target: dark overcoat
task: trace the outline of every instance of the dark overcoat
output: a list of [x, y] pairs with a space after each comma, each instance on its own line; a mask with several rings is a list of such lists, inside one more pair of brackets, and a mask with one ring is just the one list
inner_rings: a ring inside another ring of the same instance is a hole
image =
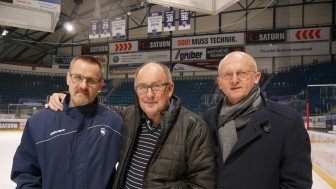
[[310, 154], [311, 150], [309, 137], [304, 125], [302, 117], [295, 111], [286, 106], [274, 102], [268, 101], [262, 95], [262, 101], [255, 113], [245, 127], [239, 131], [238, 140], [228, 157], [225, 163], [223, 162], [221, 149], [219, 143], [217, 131], [218, 130], [217, 119], [221, 108], [223, 99], [218, 106], [206, 112], [203, 117], [211, 129], [216, 155], [217, 181], [217, 188], [232, 189], [301, 189], [310, 189], [312, 185], [312, 166]]

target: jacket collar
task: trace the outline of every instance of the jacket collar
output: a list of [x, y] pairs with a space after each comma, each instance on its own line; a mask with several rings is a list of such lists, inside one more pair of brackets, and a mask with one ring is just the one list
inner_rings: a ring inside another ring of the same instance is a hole
[[[173, 94], [171, 98], [170, 97], [170, 101], [168, 109], [165, 111], [161, 112], [161, 116], [165, 115], [166, 114], [170, 114], [174, 117], [177, 117], [179, 113], [181, 106], [180, 98]], [[142, 110], [140, 106], [138, 97], [136, 97], [135, 104], [136, 111], [138, 112], [138, 115], [145, 115], [145, 114]]]
[[[259, 136], [264, 132], [266, 132], [264, 128], [265, 125], [269, 126], [269, 113], [267, 105], [267, 101], [266, 98], [262, 92], [261, 94], [261, 98], [262, 98], [261, 102], [256, 111], [251, 118], [251, 119], [243, 129], [245, 130], [243, 135], [239, 138], [237, 142], [231, 151], [230, 155], [234, 153], [238, 150], [247, 144], [251, 141]], [[223, 101], [223, 98], [217, 107], [217, 111], [216, 118], [218, 118], [222, 105]]]
[[67, 94], [63, 103], [64, 110], [68, 112], [72, 110], [72, 109], [76, 109], [82, 114], [86, 117], [91, 117], [95, 114], [97, 110], [99, 105], [98, 100], [98, 98], [96, 97], [93, 104], [83, 105], [85, 106], [70, 107], [68, 106], [70, 102], [70, 94]]

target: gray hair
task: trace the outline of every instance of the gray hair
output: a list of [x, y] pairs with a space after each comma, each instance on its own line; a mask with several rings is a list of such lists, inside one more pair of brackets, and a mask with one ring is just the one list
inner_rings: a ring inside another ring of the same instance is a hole
[[101, 75], [100, 79], [103, 79], [103, 71], [101, 63], [95, 58], [92, 56], [85, 55], [82, 55], [78, 56], [72, 59], [72, 61], [70, 63], [69, 71], [71, 71], [75, 62], [78, 60], [82, 60], [87, 63], [95, 65], [98, 65], [99, 67], [100, 73], [101, 71]]
[[134, 86], [135, 84], [135, 82], [138, 75], [138, 72], [145, 66], [149, 64], [155, 64], [160, 66], [163, 70], [165, 74], [168, 79], [168, 82], [172, 83], [173, 82], [172, 80], [172, 76], [170, 72], [170, 69], [165, 65], [161, 63], [154, 61], [149, 61], [151, 62], [147, 62], [142, 65], [139, 67], [137, 69], [135, 73]]

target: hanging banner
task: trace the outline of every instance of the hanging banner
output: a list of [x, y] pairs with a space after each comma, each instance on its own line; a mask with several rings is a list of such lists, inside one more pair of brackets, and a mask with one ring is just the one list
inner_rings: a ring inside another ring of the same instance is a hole
[[104, 19], [101, 21], [101, 25], [100, 36], [101, 38], [105, 37], [109, 37], [111, 36], [110, 23], [110, 19]]
[[190, 29], [190, 11], [183, 10], [179, 10], [179, 30], [186, 30]]
[[151, 3], [159, 5], [161, 5], [164, 7], [172, 7], [182, 9], [187, 9], [193, 11], [202, 13], [215, 15], [221, 12], [232, 5], [239, 1], [240, 0], [206, 0], [208, 1], [200, 0], [147, 0], [147, 3]]
[[126, 26], [125, 16], [121, 16], [119, 17], [115, 17], [112, 21], [112, 38], [117, 40], [121, 40], [126, 39], [126, 31], [125, 33], [126, 29], [125, 30]]
[[148, 37], [156, 37], [161, 36], [162, 32], [162, 12], [151, 12], [149, 13], [148, 14]]
[[90, 26], [89, 35], [89, 39], [94, 39], [99, 38], [99, 21], [97, 20], [92, 20], [90, 24], [91, 28]]
[[164, 31], [175, 31], [175, 10], [171, 10], [169, 11], [165, 11], [164, 14]]

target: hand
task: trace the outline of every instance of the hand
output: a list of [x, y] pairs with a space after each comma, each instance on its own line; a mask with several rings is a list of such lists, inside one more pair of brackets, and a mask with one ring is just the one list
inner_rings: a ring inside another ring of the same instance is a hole
[[46, 105], [45, 103], [45, 108], [49, 108], [54, 111], [62, 111], [63, 109], [63, 103], [62, 103], [66, 95], [67, 94], [59, 93], [53, 93], [50, 97], [49, 101]]

